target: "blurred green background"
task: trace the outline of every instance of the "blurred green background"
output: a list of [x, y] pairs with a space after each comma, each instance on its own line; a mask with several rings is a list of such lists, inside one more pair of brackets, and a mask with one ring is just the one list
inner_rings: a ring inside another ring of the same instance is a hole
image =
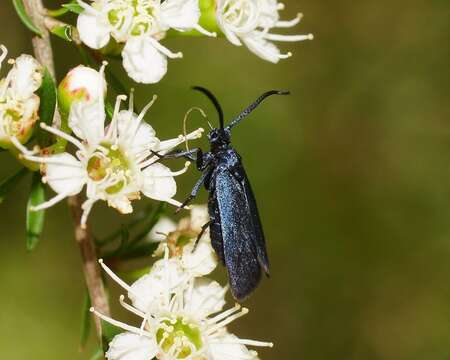
[[[190, 85], [199, 84], [212, 89], [221, 100], [228, 118], [237, 113], [263, 91], [274, 88], [287, 88], [293, 92], [290, 98], [271, 98], [235, 131], [233, 141], [243, 158], [259, 202], [272, 264], [272, 278], [264, 281], [249, 301], [250, 313], [231, 327], [239, 336], [274, 341], [274, 349], [260, 351], [262, 359], [354, 360], [450, 359], [450, 97], [449, 66], [450, 3], [444, 0], [378, 1], [286, 1], [285, 18], [290, 18], [300, 11], [306, 16], [293, 33], [314, 33], [315, 41], [280, 46], [294, 52], [294, 57], [277, 65], [264, 62], [245, 49], [232, 46], [224, 40], [204, 39], [171, 39], [164, 42], [170, 49], [184, 51], [185, 59], [170, 61], [167, 77], [158, 85], [137, 88], [138, 103], [142, 105], [156, 92], [160, 98], [146, 118], [164, 139], [180, 133], [185, 110], [196, 105], [204, 106], [213, 118], [212, 108], [202, 96], [189, 90]], [[92, 343], [85, 352], [78, 351], [81, 311], [84, 290], [79, 253], [73, 239], [71, 219], [64, 203], [49, 210], [42, 240], [35, 253], [26, 253], [24, 239], [25, 207], [29, 185], [29, 179], [21, 182], [0, 207], [0, 281], [2, 292], [0, 299], [0, 356], [6, 359], [89, 359]], [[8, 46], [12, 57], [31, 50], [30, 34], [19, 22], [9, 1], [2, 0], [0, 6], [0, 42]], [[95, 232], [100, 234], [128, 219], [101, 205], [95, 208], [91, 218]], [[59, 78], [71, 67], [80, 62], [77, 52], [62, 40], [53, 39]], [[193, 170], [180, 181], [177, 199], [183, 199], [199, 174]], [[0, 156], [0, 180], [19, 167], [3, 152]], [[200, 119], [193, 117], [189, 127], [204, 126]], [[114, 291], [112, 301], [116, 310], [118, 292]], [[55, 7], [58, 1], [47, 2]], [[121, 319], [124, 313], [114, 312]]]

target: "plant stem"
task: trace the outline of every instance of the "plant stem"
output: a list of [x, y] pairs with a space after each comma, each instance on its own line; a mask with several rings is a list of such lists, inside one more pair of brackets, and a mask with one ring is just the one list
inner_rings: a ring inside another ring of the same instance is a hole
[[[96, 251], [92, 236], [88, 227], [83, 229], [80, 224], [82, 209], [82, 199], [78, 196], [73, 196], [68, 199], [68, 204], [70, 208], [75, 226], [75, 239], [79, 246], [81, 254], [85, 279], [91, 300], [92, 305], [100, 312], [109, 316], [109, 306], [98, 263]], [[43, 5], [42, 0], [24, 0], [25, 7], [34, 24], [42, 31], [43, 37], [37, 36], [33, 37], [32, 41], [35, 57], [42, 65], [46, 66], [51, 75], [55, 78], [55, 70], [53, 57], [53, 53], [50, 40], [50, 35], [45, 25], [46, 17], [46, 10]], [[94, 318], [98, 336], [101, 340], [101, 321], [96, 317]], [[57, 110], [53, 124], [60, 125], [60, 115]]]

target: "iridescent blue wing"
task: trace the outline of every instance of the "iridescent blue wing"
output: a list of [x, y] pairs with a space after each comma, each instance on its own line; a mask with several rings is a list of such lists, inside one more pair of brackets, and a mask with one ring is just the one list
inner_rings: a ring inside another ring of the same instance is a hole
[[234, 297], [239, 301], [243, 301], [257, 286], [261, 277], [261, 266], [268, 267], [263, 234], [253, 195], [243, 168], [239, 168], [239, 179], [229, 171], [225, 169], [218, 169], [215, 175], [215, 195], [220, 216], [224, 260], [227, 268], [232, 292]]

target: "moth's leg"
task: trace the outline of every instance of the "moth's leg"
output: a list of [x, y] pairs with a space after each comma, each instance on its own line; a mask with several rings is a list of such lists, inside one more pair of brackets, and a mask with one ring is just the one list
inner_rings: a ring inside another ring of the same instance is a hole
[[191, 192], [191, 193], [183, 203], [179, 206], [175, 212], [175, 214], [179, 213], [182, 209], [188, 205], [198, 194], [207, 177], [211, 175], [210, 174], [214, 170], [211, 168], [206, 171], [205, 171], [197, 182], [194, 186]]
[[208, 228], [212, 222], [210, 221], [208, 222], [202, 226], [201, 232], [199, 234], [194, 245], [193, 250], [192, 248], [192, 252], [193, 254], [196, 250], [199, 242], [205, 232]]
[[187, 151], [177, 150], [173, 152], [162, 155], [152, 150], [150, 150], [152, 154], [152, 155], [156, 156], [161, 160], [166, 159], [170, 159], [185, 158], [190, 161], [198, 163], [200, 155], [202, 158], [202, 150], [199, 148], [195, 148]]

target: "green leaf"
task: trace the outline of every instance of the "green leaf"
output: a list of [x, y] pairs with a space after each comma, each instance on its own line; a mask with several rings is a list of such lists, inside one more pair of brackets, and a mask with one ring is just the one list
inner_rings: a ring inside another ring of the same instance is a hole
[[21, 178], [22, 178], [28, 173], [28, 169], [24, 168], [22, 168], [16, 173], [10, 177], [6, 179], [0, 183], [0, 204], [3, 202], [6, 196], [10, 190], [11, 190], [17, 185]]
[[115, 336], [120, 334], [121, 333], [125, 331], [103, 320], [101, 320], [102, 334], [102, 341], [103, 351], [106, 352], [108, 348], [108, 344], [112, 341]]
[[26, 245], [28, 250], [34, 250], [39, 240], [44, 224], [45, 210], [37, 211], [31, 211], [31, 208], [40, 204], [45, 201], [45, 192], [44, 187], [41, 181], [41, 177], [39, 173], [34, 173], [33, 176], [31, 189], [26, 211]]
[[102, 348], [97, 348], [94, 353], [91, 357], [90, 360], [99, 360], [104, 358], [104, 353]]
[[[44, 73], [42, 84], [38, 92], [40, 99], [39, 115], [40, 119], [40, 123], [44, 123], [49, 126], [53, 125], [52, 124], [56, 108], [57, 96], [57, 92], [55, 83], [52, 76], [46, 67]], [[37, 135], [37, 141], [40, 146], [43, 147], [49, 146], [51, 142], [50, 134], [43, 129], [39, 128]]]
[[47, 11], [47, 15], [54, 18], [62, 16], [69, 12], [69, 10], [65, 8], [59, 8], [61, 9], [57, 9], [53, 10], [49, 9]]
[[88, 291], [86, 290], [83, 303], [82, 312], [81, 333], [80, 342], [81, 348], [84, 348], [86, 344], [90, 334], [92, 322], [91, 321], [92, 315], [90, 311], [91, 303], [90, 297]]
[[26, 11], [22, 0], [12, 0], [13, 4], [18, 15], [21, 20], [27, 28], [36, 34], [42, 37], [42, 33], [34, 24], [29, 16]]
[[76, 14], [80, 14], [84, 11], [83, 7], [80, 6], [76, 0], [69, 3], [65, 4], [62, 5], [63, 8], [67, 9], [67, 10]]
[[71, 42], [73, 41], [72, 34], [72, 29], [73, 29], [71, 25], [61, 25], [63, 26], [58, 26], [51, 29], [50, 32], [55, 35], [69, 42]]

